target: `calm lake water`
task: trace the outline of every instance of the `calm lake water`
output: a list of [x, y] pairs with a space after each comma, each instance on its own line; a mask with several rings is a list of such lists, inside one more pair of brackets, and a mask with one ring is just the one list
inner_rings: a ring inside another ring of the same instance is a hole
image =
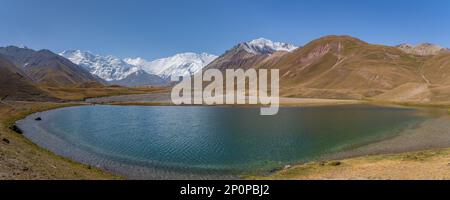
[[[164, 178], [174, 173], [176, 177], [187, 172], [208, 174], [237, 173], [268, 170], [289, 164], [317, 159], [322, 156], [392, 136], [399, 133], [403, 129], [409, 127], [423, 120], [416, 110], [380, 107], [360, 105], [361, 106], [335, 106], [302, 108], [294, 107], [281, 108], [277, 116], [259, 116], [260, 108], [200, 107], [142, 106], [84, 106], [58, 109], [42, 113], [36, 113], [17, 123], [25, 131], [25, 135], [37, 144], [61, 155], [135, 178]], [[42, 117], [43, 121], [34, 121], [37, 116]]]

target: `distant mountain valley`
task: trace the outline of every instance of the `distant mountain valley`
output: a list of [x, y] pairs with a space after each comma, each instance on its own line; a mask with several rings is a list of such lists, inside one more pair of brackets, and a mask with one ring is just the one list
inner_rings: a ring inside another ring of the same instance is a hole
[[206, 69], [217, 69], [221, 70], [241, 68], [270, 69], [280, 69], [281, 96], [289, 97], [343, 99], [368, 99], [378, 101], [450, 104], [450, 50], [433, 44], [425, 43], [416, 45], [404, 44], [394, 46], [374, 45], [349, 36], [326, 36], [310, 42], [301, 47], [286, 43], [272, 41], [262, 38], [238, 44], [219, 56], [203, 53], [182, 53], [169, 57], [148, 61], [142, 58], [120, 58], [113, 56], [103, 56], [80, 50], [69, 50], [56, 54], [48, 50], [36, 50], [11, 46], [0, 48], [0, 64], [2, 87], [2, 98], [17, 99], [52, 98], [51, 94], [39, 88], [43, 86], [54, 87], [72, 87], [80, 85], [117, 85], [127, 87], [156, 86], [169, 86], [171, 76], [190, 76]]

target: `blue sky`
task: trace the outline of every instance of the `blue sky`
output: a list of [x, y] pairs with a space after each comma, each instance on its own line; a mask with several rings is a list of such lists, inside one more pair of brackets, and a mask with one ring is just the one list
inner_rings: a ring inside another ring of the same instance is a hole
[[351, 35], [371, 43], [394, 45], [401, 43], [413, 43], [430, 42], [450, 47], [450, 0], [425, 0], [421, 1], [409, 0], [321, 0], [173, 0], [18, 0], [0, 0], [0, 46], [22, 44], [35, 49], [49, 49], [57, 52], [68, 49], [89, 50], [94, 53], [124, 57], [140, 57], [151, 59], [169, 56], [181, 52], [204, 52], [220, 54], [238, 43], [260, 37], [302, 45], [313, 39], [330, 34], [342, 34]]

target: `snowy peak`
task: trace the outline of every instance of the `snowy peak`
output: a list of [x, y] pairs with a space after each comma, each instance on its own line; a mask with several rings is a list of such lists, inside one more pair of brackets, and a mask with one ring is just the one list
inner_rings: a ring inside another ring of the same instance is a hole
[[120, 59], [116, 57], [112, 56], [106, 56], [94, 55], [88, 51], [74, 50], [68, 50], [59, 54], [68, 59], [74, 63], [85, 68], [92, 74], [96, 75], [101, 78], [107, 81], [120, 80], [125, 78], [129, 75], [139, 70], [139, 68], [135, 66], [131, 65]]
[[410, 54], [425, 56], [432, 55], [436, 55], [442, 51], [446, 50], [446, 49], [440, 46], [434, 44], [428, 43], [417, 44], [419, 45], [403, 44], [399, 45], [396, 47], [403, 51]]
[[247, 52], [254, 54], [270, 54], [277, 51], [284, 51], [291, 52], [298, 48], [299, 47], [293, 46], [295, 45], [279, 42], [274, 42], [270, 40], [263, 38], [259, 38], [248, 42], [242, 43], [239, 46], [243, 47]]
[[188, 52], [174, 55], [170, 57], [158, 59], [153, 61], [147, 61], [141, 58], [133, 58], [124, 59], [126, 63], [137, 66], [142, 69], [151, 74], [155, 74], [162, 77], [162, 78], [167, 79], [172, 75], [179, 76], [189, 76], [194, 74], [200, 71], [204, 67], [211, 62], [217, 58], [218, 56], [213, 55], [205, 53], [200, 54]]

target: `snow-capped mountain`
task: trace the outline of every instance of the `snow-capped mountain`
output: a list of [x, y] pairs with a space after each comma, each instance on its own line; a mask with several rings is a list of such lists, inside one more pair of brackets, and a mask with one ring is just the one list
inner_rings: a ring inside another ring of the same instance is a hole
[[218, 69], [222, 71], [229, 69], [237, 69], [239, 68], [244, 69], [253, 68], [259, 63], [266, 59], [270, 59], [273, 54], [277, 52], [282, 54], [291, 52], [299, 48], [291, 44], [269, 41], [271, 40], [261, 38], [250, 41], [240, 43], [228, 50], [223, 54], [212, 62], [206, 66], [206, 69]]
[[85, 68], [91, 73], [113, 84], [117, 84], [127, 86], [152, 85], [160, 85], [167, 84], [167, 80], [173, 75], [182, 76], [189, 76], [194, 74], [201, 70], [205, 66], [217, 58], [217, 56], [204, 53], [200, 54], [192, 53], [187, 53], [177, 54], [171, 57], [150, 61], [140, 58], [127, 58], [123, 60], [113, 56], [107, 56], [95, 55], [87, 51], [73, 50], [68, 50], [59, 54], [68, 59], [74, 63]]
[[[105, 56], [95, 55], [87, 51], [73, 50], [68, 50], [59, 54], [65, 57], [74, 63], [85, 68], [91, 73], [111, 83], [123, 83], [127, 85], [137, 85], [143, 83], [159, 83], [163, 81], [157, 80], [154, 75], [158, 76], [163, 80], [167, 80], [172, 76], [188, 76], [193, 75], [218, 58], [218, 56], [205, 53], [181, 53], [170, 57], [158, 59], [153, 61], [148, 61], [142, 58], [128, 58], [122, 59], [112, 56]], [[257, 55], [273, 53], [277, 51], [286, 51], [291, 52], [298, 48], [294, 45], [280, 42], [274, 42], [268, 39], [260, 38], [237, 45], [237, 48], [245, 50], [249, 53]]]
[[[149, 75], [155, 75], [159, 76], [163, 79], [168, 79], [172, 76], [189, 76], [198, 72], [213, 61], [218, 58], [218, 56], [205, 53], [198, 54], [189, 52], [177, 54], [173, 56], [152, 61], [148, 61], [142, 58], [130, 58], [122, 59], [112, 56], [106, 56], [94, 55], [90, 52], [77, 50], [68, 50], [59, 54], [70, 60], [74, 63], [83, 67], [93, 74], [107, 81], [111, 82], [125, 79], [129, 76], [137, 77], [141, 80]], [[298, 48], [294, 45], [280, 42], [275, 42], [262, 38], [261, 38], [237, 45], [248, 52], [256, 55], [263, 54], [269, 54], [278, 51], [286, 51], [290, 52]], [[142, 72], [138, 73], [141, 70], [145, 71], [148, 75], [143, 76]], [[132, 77], [130, 77], [127, 82], [131, 81]], [[141, 76], [135, 76], [139, 74]]]
[[170, 57], [159, 59], [152, 61], [147, 61], [141, 58], [133, 58], [124, 59], [125, 62], [132, 65], [137, 66], [149, 73], [158, 75], [164, 79], [169, 79], [172, 75], [179, 76], [189, 76], [194, 74], [200, 71], [204, 67], [217, 58], [218, 56], [213, 55], [205, 53], [198, 54], [196, 53], [181, 53]]
[[270, 40], [263, 38], [259, 38], [254, 40], [239, 44], [248, 52], [254, 54], [263, 54], [272, 53], [276, 51], [286, 51], [291, 52], [298, 48], [299, 47], [293, 46], [295, 45], [279, 42], [274, 42]]
[[106, 56], [94, 55], [90, 52], [77, 50], [68, 50], [59, 54], [68, 59], [74, 63], [87, 69], [90, 73], [95, 75], [107, 81], [121, 80], [134, 73], [140, 70], [138, 66], [131, 65], [116, 57], [112, 56]]

